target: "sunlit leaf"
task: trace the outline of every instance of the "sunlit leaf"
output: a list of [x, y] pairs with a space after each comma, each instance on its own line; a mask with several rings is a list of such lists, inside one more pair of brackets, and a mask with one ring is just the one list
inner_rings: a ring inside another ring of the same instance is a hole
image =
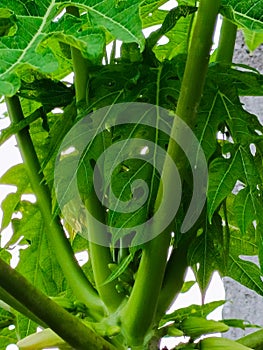
[[5, 35], [1, 37], [0, 44], [0, 54], [1, 58], [0, 63], [0, 94], [9, 95], [14, 95], [20, 87], [20, 77], [31, 69], [36, 70], [45, 74], [50, 74], [60, 69], [60, 75], [61, 71], [60, 65], [65, 66], [65, 62], [64, 53], [61, 60], [59, 54], [51, 51], [57, 47], [52, 43], [56, 39], [70, 44], [81, 50], [84, 56], [92, 61], [97, 61], [104, 55], [105, 37], [104, 31], [108, 32], [116, 38], [125, 42], [137, 42], [143, 49], [144, 43], [144, 38], [141, 31], [141, 24], [139, 16], [139, 2], [130, 0], [118, 2], [114, 0], [107, 1], [107, 6], [104, 2], [96, 1], [89, 2], [85, 0], [71, 2], [71, 5], [75, 5], [88, 12], [79, 18], [70, 15], [64, 16], [59, 20], [55, 17], [66, 7], [67, 3], [62, 1], [48, 0], [43, 1], [36, 6], [31, 6], [31, 3], [23, 4], [16, 0], [12, 1], [3, 0], [1, 5], [4, 15], [8, 10], [16, 26], [16, 31], [11, 36]]
[[222, 0], [222, 14], [226, 16], [234, 22], [239, 26], [252, 30], [256, 32], [263, 32], [263, 6], [261, 1], [255, 0], [246, 1], [244, 0], [241, 1], [237, 0]]
[[206, 317], [217, 308], [225, 304], [225, 300], [221, 300], [219, 301], [215, 301], [202, 305], [196, 305], [194, 304], [184, 308], [181, 308], [171, 313], [166, 314], [162, 319], [160, 323], [160, 327], [161, 326], [170, 321], [179, 322], [189, 316], [200, 317]]

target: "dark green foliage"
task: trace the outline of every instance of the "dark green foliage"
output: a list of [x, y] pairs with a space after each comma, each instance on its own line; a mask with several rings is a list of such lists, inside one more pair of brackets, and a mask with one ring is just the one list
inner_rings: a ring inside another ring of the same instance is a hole
[[[263, 96], [263, 75], [242, 63], [234, 65], [217, 62], [216, 55], [208, 66], [204, 87], [192, 129], [201, 145], [196, 157], [203, 148], [209, 171], [209, 179], [206, 203], [197, 221], [187, 233], [181, 234], [181, 225], [188, 210], [194, 183], [189, 161], [183, 157], [184, 152], [175, 145], [173, 156], [178, 157], [183, 193], [178, 212], [165, 232], [171, 253], [164, 272], [154, 269], [145, 278], [145, 284], [150, 280], [159, 280], [160, 294], [154, 290], [148, 291], [149, 300], [141, 301], [141, 305], [154, 303], [153, 318], [143, 337], [129, 339], [134, 329], [145, 327], [142, 319], [130, 329], [125, 322], [130, 319], [129, 303], [137, 292], [136, 286], [140, 273], [155, 256], [147, 244], [125, 247], [126, 238], [136, 243], [137, 233], [133, 228], [154, 216], [162, 185], [161, 172], [141, 156], [143, 142], [152, 142], [166, 153], [171, 143], [169, 135], [159, 129], [159, 125], [174, 117], [182, 91], [183, 78], [191, 44], [193, 25], [200, 4], [193, 1], [178, 1], [178, 6], [168, 11], [159, 8], [167, 1], [111, 0], [102, 2], [98, 0], [76, 0], [69, 2], [53, 0], [35, 1], [2, 0], [0, 11], [0, 92], [7, 100], [18, 97], [22, 108], [22, 118], [17, 118], [10, 112], [12, 124], [0, 133], [0, 145], [13, 135], [18, 135], [20, 151], [39, 162], [36, 173], [26, 163], [17, 165], [7, 171], [1, 178], [1, 184], [16, 186], [15, 191], [7, 196], [1, 204], [3, 212], [1, 231], [12, 225], [13, 235], [0, 251], [0, 258], [10, 264], [10, 253], [14, 244], [20, 246], [20, 259], [16, 269], [34, 285], [95, 332], [109, 340], [107, 349], [127, 349], [132, 345], [149, 350], [150, 338], [182, 335], [184, 321], [190, 317], [205, 318], [216, 308], [222, 305], [222, 301], [201, 305], [192, 305], [167, 314], [162, 309], [162, 299], [172, 299], [191, 288], [195, 281], [184, 283], [185, 272], [188, 266], [192, 267], [196, 281], [204, 297], [214, 271], [232, 278], [262, 295], [263, 247], [263, 162], [262, 122], [254, 115], [246, 111], [240, 100], [240, 96]], [[263, 41], [263, 6], [261, 1], [221, 1], [220, 13], [243, 29], [251, 48]], [[19, 305], [2, 291], [0, 279], [0, 298], [6, 302], [0, 305], [0, 349], [34, 332], [37, 326], [37, 320], [24, 312]], [[74, 207], [75, 195], [72, 191], [72, 179], [67, 171], [61, 175], [59, 184], [63, 197], [63, 206], [59, 207], [54, 186], [54, 175], [61, 143], [76, 124], [86, 119], [87, 130], [93, 130], [100, 127], [104, 130], [86, 145], [80, 156], [78, 147], [86, 133], [73, 135], [77, 146], [70, 152], [60, 156], [62, 164], [70, 168], [75, 166], [82, 207]], [[104, 120], [96, 120], [96, 112], [102, 108], [131, 102], [152, 104], [158, 112], [160, 106], [168, 111], [168, 117], [157, 113], [155, 128], [135, 122], [108, 127]], [[108, 148], [115, 146], [123, 141], [122, 155], [127, 155], [125, 160], [113, 155], [104, 163], [98, 182], [104, 201], [98, 205], [94, 195], [93, 175], [96, 162]], [[109, 247], [100, 247], [82, 237], [91, 232], [97, 235], [98, 226], [85, 217], [90, 202], [95, 217], [110, 227], [118, 228], [118, 232], [108, 229]], [[133, 187], [133, 182], [143, 179], [149, 190], [146, 202], [131, 213], [121, 213], [122, 205], [143, 197], [143, 187]], [[69, 261], [58, 264], [57, 258], [61, 253], [51, 242], [60, 242], [68, 253]], [[75, 268], [75, 253], [88, 252], [89, 259], [81, 268]], [[87, 72], [82, 71], [84, 84], [79, 93], [77, 67], [83, 63]], [[227, 320], [230, 326], [244, 328], [248, 325], [239, 320]], [[146, 39], [141, 31], [154, 25], [160, 25]], [[259, 256], [259, 266], [244, 259], [243, 256]], [[199, 349], [199, 344], [190, 342], [177, 348]], [[62, 222], [60, 237], [52, 227], [53, 222]], [[75, 82], [68, 83], [68, 73], [75, 73]], [[33, 195], [39, 199], [34, 204], [24, 195]], [[162, 259], [166, 265], [167, 252], [164, 246]], [[184, 253], [180, 261], [175, 260], [179, 250]], [[120, 58], [116, 53], [116, 44], [120, 42]], [[158, 155], [157, 150], [151, 160], [156, 164]], [[106, 44], [112, 44], [111, 52], [106, 52]], [[159, 40], [165, 36], [168, 43], [160, 44]], [[150, 297], [156, 292], [155, 304]], [[43, 193], [32, 180], [36, 179]], [[178, 269], [181, 277], [175, 282]], [[128, 142], [136, 139], [137, 146]], [[78, 287], [70, 284], [71, 277]], [[15, 330], [8, 329], [9, 325], [15, 325]], [[177, 184], [170, 179], [171, 188]], [[109, 305], [113, 300], [117, 307]], [[170, 294], [165, 288], [171, 286]]]

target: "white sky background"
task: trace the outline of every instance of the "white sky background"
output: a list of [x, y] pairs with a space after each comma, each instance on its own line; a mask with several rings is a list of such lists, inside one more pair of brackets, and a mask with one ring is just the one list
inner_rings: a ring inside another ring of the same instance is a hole
[[[0, 176], [2, 176], [8, 169], [14, 165], [22, 162], [21, 156], [17, 147], [15, 137], [11, 137], [5, 144], [0, 147]], [[171, 311], [176, 309], [194, 304], [201, 304], [201, 296], [197, 285], [194, 285], [188, 292], [179, 296]], [[222, 282], [217, 272], [215, 273], [205, 299], [205, 302], [208, 302], [217, 300], [221, 300], [225, 298], [225, 294]], [[8, 193], [15, 192], [16, 188], [13, 186], [8, 186], [0, 185], [0, 204]], [[162, 342], [162, 346], [166, 346], [170, 349], [176, 346], [178, 342], [173, 338], [167, 339]], [[209, 318], [220, 320], [222, 317], [222, 307], [211, 313]], [[0, 119], [0, 130], [6, 128], [10, 123], [9, 118]], [[177, 5], [176, 1], [171, 0], [166, 5], [161, 7], [163, 9], [171, 9]], [[187, 275], [187, 280], [194, 280], [194, 275], [190, 269]], [[10, 227], [5, 230], [6, 240], [12, 233]], [[6, 111], [4, 104], [0, 104], [0, 116]], [[16, 345], [9, 345], [6, 350], [16, 350], [18, 349]], [[217, 30], [214, 40], [217, 43], [219, 35], [219, 30]], [[2, 212], [0, 208], [0, 223], [2, 218]], [[2, 239], [1, 246], [6, 242]], [[178, 340], [182, 342], [182, 339]]]

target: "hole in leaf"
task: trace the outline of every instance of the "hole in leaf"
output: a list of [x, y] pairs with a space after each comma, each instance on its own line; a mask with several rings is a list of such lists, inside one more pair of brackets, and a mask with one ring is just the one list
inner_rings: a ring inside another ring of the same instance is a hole
[[233, 194], [236, 194], [244, 188], [245, 188], [245, 184], [238, 180], [237, 181], [232, 191]]
[[256, 152], [256, 148], [255, 144], [251, 143], [253, 144], [250, 144], [249, 148], [250, 146], [250, 151], [253, 156], [255, 156]]
[[141, 155], [145, 155], [149, 153], [149, 148], [150, 147], [146, 146], [142, 148], [140, 152]]
[[35, 195], [31, 194], [24, 194], [21, 196], [21, 200], [23, 201], [27, 201], [31, 203], [36, 203], [37, 200]]
[[229, 159], [231, 158], [231, 154], [229, 151], [228, 153], [221, 155], [224, 157], [222, 158]]
[[76, 150], [76, 148], [72, 146], [71, 146], [65, 150], [61, 152], [61, 156], [63, 156], [71, 154], [75, 152]]
[[53, 20], [52, 22], [56, 23], [57, 22], [61, 19], [62, 16], [66, 13], [66, 9], [63, 9]]
[[51, 111], [53, 114], [62, 114], [63, 112], [64, 111], [60, 108], [57, 107], [55, 108]]
[[167, 36], [164, 35], [158, 40], [157, 45], [162, 46], [160, 45], [164, 45], [170, 42], [169, 41], [169, 40]]

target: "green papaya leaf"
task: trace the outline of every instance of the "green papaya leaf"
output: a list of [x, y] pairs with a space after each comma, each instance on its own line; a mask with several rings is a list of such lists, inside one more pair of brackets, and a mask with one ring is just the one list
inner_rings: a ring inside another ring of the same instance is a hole
[[14, 315], [10, 312], [6, 310], [0, 306], [0, 330], [6, 328], [11, 325], [14, 325], [15, 321], [15, 319]]
[[237, 150], [230, 159], [226, 159], [220, 158], [213, 160], [210, 166], [209, 171], [209, 177], [208, 200], [208, 207], [209, 219], [211, 220], [212, 216], [214, 212], [222, 201], [230, 194], [233, 189], [240, 174], [241, 161], [239, 152]]
[[202, 305], [196, 305], [194, 304], [184, 308], [181, 308], [165, 315], [160, 322], [160, 326], [161, 326], [171, 321], [175, 322], [179, 322], [188, 317], [188, 316], [201, 317], [206, 317], [217, 308], [225, 304], [225, 300], [220, 300], [222, 301], [215, 301]]
[[261, 1], [253, 0], [248, 2], [243, 0], [242, 1], [234, 0], [223, 0], [222, 3], [221, 13], [232, 21], [240, 27], [255, 31], [256, 32], [263, 32], [263, 16], [262, 18], [263, 9]]
[[240, 328], [244, 330], [247, 328], [261, 328], [261, 326], [253, 324], [250, 323], [241, 319], [224, 319], [223, 322], [230, 327]]
[[2, 349], [6, 349], [7, 346], [11, 344], [16, 344], [17, 340], [18, 342], [18, 338], [16, 332], [16, 331], [14, 328], [10, 330], [7, 328], [2, 329], [4, 330], [0, 330], [0, 345]]
[[17, 189], [15, 193], [8, 194], [1, 204], [3, 212], [3, 217], [1, 225], [1, 230], [7, 227], [11, 221], [13, 213], [17, 211], [19, 203], [20, 203], [22, 195], [32, 193], [32, 190], [30, 186], [28, 177], [27, 172], [23, 164], [18, 164], [9, 169], [0, 179], [0, 184], [15, 185]]
[[107, 1], [107, 5], [98, 1], [89, 2], [85, 0], [74, 1], [70, 4], [88, 12], [79, 18], [74, 17], [68, 14], [57, 19], [57, 15], [69, 4], [62, 2], [46, 0], [33, 7], [31, 3], [23, 4], [17, 1], [2, 0], [1, 7], [2, 19], [8, 13], [15, 23], [16, 31], [12, 31], [12, 36], [0, 36], [0, 94], [11, 96], [17, 92], [21, 84], [21, 76], [33, 69], [45, 74], [49, 74], [59, 70], [61, 64], [65, 67], [65, 58], [60, 59], [59, 55], [52, 50], [56, 48], [54, 41], [60, 41], [72, 45], [81, 50], [84, 56], [92, 61], [98, 61], [104, 55], [105, 39], [105, 33], [109, 32], [114, 37], [125, 42], [138, 42], [142, 51], [144, 44], [144, 39], [141, 29], [141, 23], [139, 15], [139, 1], [132, 0], [117, 2], [113, 0]]
[[262, 273], [260, 269], [256, 264], [249, 261], [244, 260], [239, 257], [239, 253], [235, 249], [232, 252], [230, 248], [230, 254], [229, 259], [228, 270], [227, 275], [248, 288], [255, 291], [260, 295], [263, 295]]
[[245, 41], [246, 44], [250, 51], [252, 51], [252, 52], [260, 46], [263, 42], [263, 33], [259, 33], [252, 30], [251, 30], [244, 28], [243, 30]]

